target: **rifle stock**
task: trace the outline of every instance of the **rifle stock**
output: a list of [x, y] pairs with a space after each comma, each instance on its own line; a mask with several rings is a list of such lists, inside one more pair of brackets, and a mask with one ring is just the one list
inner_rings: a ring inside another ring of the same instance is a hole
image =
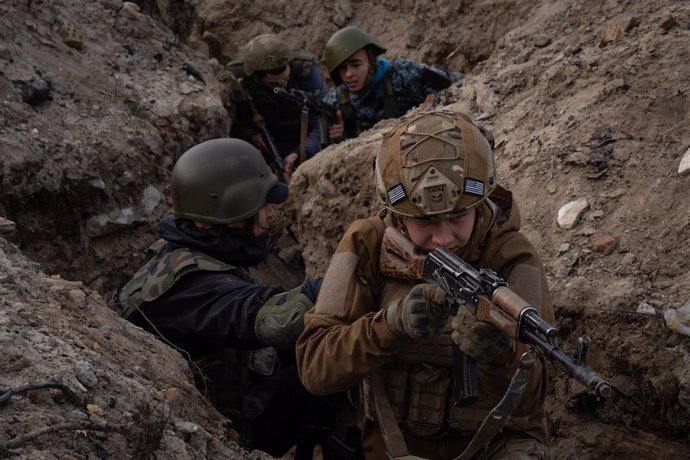
[[239, 83], [244, 97], [252, 113], [253, 123], [259, 130], [268, 150], [261, 152], [268, 164], [273, 166], [275, 173], [287, 183], [289, 180], [289, 175], [286, 171], [283, 159], [266, 125], [264, 118], [257, 109], [254, 103], [250, 92], [245, 85], [242, 78]]
[[576, 361], [565, 355], [559, 347], [556, 339], [557, 329], [541, 318], [536, 309], [508, 287], [506, 282], [493, 271], [484, 269], [478, 270], [446, 249], [438, 248], [425, 255], [406, 237], [398, 229], [389, 226], [385, 229], [381, 251], [381, 270], [384, 275], [402, 279], [421, 280], [438, 285], [446, 292], [448, 303], [454, 314], [461, 305], [466, 308], [480, 320], [491, 324], [519, 342], [527, 344], [566, 372], [573, 378], [601, 397], [609, 397], [612, 393], [611, 387], [605, 379], [585, 365], [586, 352], [589, 344], [588, 340], [580, 340]]

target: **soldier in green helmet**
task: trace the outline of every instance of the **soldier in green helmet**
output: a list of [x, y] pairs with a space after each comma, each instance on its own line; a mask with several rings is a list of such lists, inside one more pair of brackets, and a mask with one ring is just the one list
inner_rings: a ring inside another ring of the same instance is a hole
[[180, 157], [173, 168], [171, 188], [174, 216], [163, 219], [157, 227], [161, 238], [148, 249], [146, 262], [129, 281], [120, 286], [112, 300], [112, 305], [126, 319], [154, 334], [178, 350], [193, 363], [199, 388], [207, 394], [219, 411], [232, 419], [245, 447], [262, 450], [274, 456], [282, 456], [292, 446], [301, 441], [315, 421], [305, 419], [315, 400], [300, 383], [295, 367], [294, 344], [303, 327], [303, 314], [312, 307], [320, 287], [320, 278], [312, 279], [288, 292], [283, 287], [256, 284], [246, 269], [261, 262], [267, 254], [267, 230], [278, 206], [287, 199], [288, 189], [272, 172], [256, 148], [243, 140], [224, 138], [206, 141], [191, 148]]
[[307, 92], [321, 99], [326, 93], [325, 81], [315, 61], [314, 55], [304, 50], [292, 50], [279, 36], [272, 34], [264, 34], [256, 37], [247, 44], [243, 52], [243, 66], [244, 76], [241, 81], [247, 100], [240, 103], [232, 130], [233, 136], [247, 140], [264, 153], [271, 163], [273, 161], [268, 150], [274, 144], [283, 163], [285, 171], [289, 175], [299, 163], [314, 156], [321, 149], [323, 125], [318, 114], [312, 113], [304, 116], [299, 106], [282, 98], [274, 93], [274, 88], [295, 89]]
[[[493, 149], [477, 126], [465, 115], [447, 111], [413, 113], [397, 122], [384, 137], [374, 168], [377, 195], [383, 210], [377, 215], [353, 222], [345, 233], [329, 265], [315, 308], [305, 315], [305, 328], [296, 345], [299, 374], [308, 390], [321, 395], [346, 390], [359, 407], [358, 416], [365, 459], [542, 459], [548, 456], [544, 401], [548, 386], [548, 374], [543, 357], [538, 357], [524, 382], [524, 394], [505, 395], [515, 403], [515, 410], [503, 425], [491, 422], [489, 412], [503, 397], [527, 347], [487, 322], [480, 321], [463, 306], [451, 316], [444, 289], [411, 275], [401, 267], [407, 260], [397, 253], [393, 265], [386, 265], [386, 235], [394, 232], [402, 236], [414, 253], [426, 254], [442, 246], [476, 268], [495, 271], [550, 324], [556, 324], [544, 269], [535, 248], [520, 231], [520, 212], [511, 192], [496, 183]], [[456, 390], [466, 379], [466, 373], [455, 367], [458, 349], [477, 363], [478, 396], [468, 401]]]
[[451, 72], [402, 58], [391, 62], [379, 56], [386, 51], [386, 47], [374, 37], [357, 27], [351, 26], [339, 30], [330, 37], [325, 46], [324, 55], [325, 62], [335, 87], [328, 92], [324, 100], [331, 104], [335, 104], [341, 112], [338, 116], [338, 122], [329, 126], [329, 135], [334, 139], [341, 137], [354, 137], [364, 130], [369, 128], [382, 119], [400, 117], [412, 108], [422, 103], [429, 94], [436, 93], [463, 79], [463, 74]]

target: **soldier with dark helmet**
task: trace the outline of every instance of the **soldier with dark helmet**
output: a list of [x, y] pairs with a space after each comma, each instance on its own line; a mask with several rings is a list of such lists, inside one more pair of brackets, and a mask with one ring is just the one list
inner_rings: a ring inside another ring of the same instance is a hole
[[[482, 133], [466, 115], [445, 111], [413, 113], [397, 122], [384, 138], [374, 166], [377, 194], [384, 209], [378, 215], [351, 223], [332, 258], [314, 309], [305, 315], [305, 328], [296, 345], [298, 370], [307, 389], [316, 394], [348, 391], [352, 400], [357, 402], [365, 458], [451, 459], [459, 457], [477, 434], [473, 445], [482, 450], [468, 451], [462, 459], [509, 459], [546, 458], [548, 454], [544, 402], [549, 379], [543, 356], [536, 357], [520, 398], [509, 394], [516, 408], [503, 426], [490, 422], [489, 411], [502, 399], [527, 347], [485, 322], [480, 321], [462, 306], [452, 317], [446, 304], [446, 292], [436, 285], [401, 277], [401, 271], [386, 271], [382, 250], [386, 228], [393, 227], [407, 239], [415, 253], [428, 253], [442, 246], [475, 268], [494, 270], [550, 324], [555, 324], [553, 308], [542, 263], [530, 241], [520, 231], [520, 213], [511, 193], [496, 183], [493, 151]], [[465, 400], [455, 390], [466, 377], [454, 367], [458, 349], [476, 362], [479, 387], [478, 400]]]
[[326, 43], [324, 54], [325, 62], [335, 87], [328, 92], [324, 101], [337, 105], [341, 113], [338, 116], [341, 122], [333, 124], [328, 128], [331, 139], [343, 137], [355, 137], [363, 130], [368, 129], [382, 119], [401, 117], [412, 108], [424, 102], [427, 96], [447, 88], [464, 77], [462, 73], [451, 72], [402, 58], [398, 58], [392, 62], [380, 57], [386, 50], [385, 46], [375, 38], [357, 27], [351, 26], [342, 29], [333, 34]]
[[300, 162], [312, 157], [322, 148], [322, 126], [318, 114], [310, 113], [305, 119], [299, 106], [280, 97], [274, 93], [274, 88], [297, 89], [314, 95], [321, 99], [325, 95], [327, 90], [324, 79], [315, 61], [314, 55], [304, 50], [291, 50], [285, 42], [275, 34], [264, 34], [256, 37], [247, 44], [243, 52], [243, 64], [244, 76], [241, 81], [247, 100], [239, 104], [236, 119], [232, 129], [233, 136], [246, 140], [266, 154], [269, 147], [268, 141], [257, 124], [264, 123], [284, 162], [287, 173], [291, 173]]
[[255, 147], [239, 139], [224, 138], [205, 141], [187, 150], [174, 165], [171, 187], [174, 216], [165, 218], [157, 226], [161, 238], [146, 250], [147, 260], [131, 279], [122, 285], [113, 296], [112, 305], [126, 319], [152, 333], [181, 352], [193, 365], [199, 389], [207, 394], [219, 411], [233, 420], [244, 446], [265, 451], [279, 457], [299, 441], [307, 424], [306, 415], [313, 400], [299, 381], [295, 365], [294, 344], [303, 327], [303, 314], [314, 305], [321, 279], [312, 279], [289, 291], [279, 286], [257, 285], [246, 269], [260, 263], [267, 255], [268, 227], [279, 205], [287, 199], [288, 187], [278, 180]]

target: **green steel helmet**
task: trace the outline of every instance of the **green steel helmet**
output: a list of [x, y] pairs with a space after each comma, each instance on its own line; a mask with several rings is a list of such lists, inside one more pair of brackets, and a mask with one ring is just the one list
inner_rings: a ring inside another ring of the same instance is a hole
[[398, 121], [385, 136], [375, 163], [375, 171], [377, 190], [381, 203], [390, 211], [399, 216], [426, 219], [442, 219], [456, 215], [474, 207], [486, 199], [496, 186], [494, 158], [493, 152], [484, 135], [466, 115], [442, 110], [412, 114]]
[[244, 71], [247, 76], [252, 76], [255, 72], [276, 69], [286, 67], [293, 57], [292, 52], [288, 46], [277, 35], [271, 34], [264, 34], [258, 36], [253, 39], [246, 45], [243, 53]]
[[253, 145], [240, 139], [220, 138], [203, 142], [189, 149], [178, 159], [173, 168], [171, 185], [173, 210], [176, 217], [213, 224], [229, 224], [241, 222], [256, 215], [265, 203], [282, 203], [287, 197], [287, 186], [278, 180], [260, 153]]
[[339, 82], [336, 72], [337, 67], [339, 66], [353, 54], [359, 50], [368, 46], [372, 49], [375, 55], [385, 53], [386, 49], [377, 39], [355, 26], [350, 26], [339, 30], [330, 37], [325, 46], [324, 55], [325, 62], [332, 79], [337, 82]]

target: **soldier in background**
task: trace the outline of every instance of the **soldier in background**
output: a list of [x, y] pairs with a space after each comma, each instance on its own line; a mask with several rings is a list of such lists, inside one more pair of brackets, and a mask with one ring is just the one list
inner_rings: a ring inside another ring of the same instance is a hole
[[[542, 263], [530, 241], [520, 231], [520, 212], [510, 192], [496, 184], [493, 153], [487, 140], [467, 116], [445, 111], [412, 114], [396, 123], [384, 138], [374, 166], [378, 198], [385, 209], [378, 215], [353, 222], [345, 233], [329, 265], [315, 308], [305, 315], [305, 328], [296, 345], [299, 374], [308, 390], [320, 395], [349, 390], [352, 400], [358, 402], [364, 452], [366, 459], [399, 458], [453, 459], [460, 455], [471, 441], [489, 412], [502, 398], [527, 346], [518, 342], [486, 322], [479, 321], [463, 307], [451, 319], [443, 289], [419, 280], [404, 279], [383, 271], [380, 257], [385, 227], [396, 227], [420, 252], [426, 253], [443, 246], [477, 269], [493, 269], [548, 322], [555, 325], [553, 308]], [[525, 392], [505, 426], [482, 431], [474, 445], [484, 447], [477, 458], [498, 460], [548, 457], [544, 403], [549, 379], [543, 356], [539, 356], [530, 372]], [[461, 401], [453, 390], [464, 377], [454, 371], [454, 346], [476, 361], [480, 396], [475, 402]]]
[[341, 112], [338, 116], [340, 122], [332, 124], [329, 128], [330, 138], [335, 139], [343, 136], [348, 138], [355, 137], [362, 131], [371, 128], [374, 124], [383, 119], [400, 117], [414, 107], [424, 102], [427, 96], [447, 88], [464, 77], [463, 73], [454, 73], [401, 58], [391, 62], [379, 56], [387, 49], [375, 38], [358, 28], [350, 26], [342, 29], [333, 34], [326, 43], [324, 54], [326, 65], [335, 86], [326, 95], [325, 101], [336, 105]]
[[260, 285], [248, 274], [248, 268], [260, 263], [267, 256], [268, 227], [276, 212], [276, 207], [287, 199], [288, 187], [278, 180], [255, 147], [239, 139], [224, 138], [206, 141], [186, 151], [174, 165], [171, 187], [174, 216], [163, 219], [158, 226], [160, 239], [146, 251], [148, 258], [135, 275], [118, 289], [111, 302], [121, 316], [155, 335], [182, 353], [191, 362], [198, 388], [208, 396], [218, 410], [233, 421], [243, 447], [262, 450], [274, 456], [282, 456], [294, 445], [305, 440], [312, 444], [322, 442], [312, 431], [321, 420], [307, 419], [314, 414], [314, 397], [309, 395], [299, 380], [295, 365], [294, 344], [303, 327], [303, 314], [314, 305], [321, 279], [313, 279], [290, 291], [278, 286]]
[[303, 50], [292, 51], [277, 35], [265, 34], [256, 37], [246, 45], [242, 56], [244, 75], [241, 81], [247, 100], [239, 104], [236, 119], [232, 129], [232, 135], [250, 142], [261, 151], [268, 160], [272, 163], [269, 141], [259, 125], [263, 123], [268, 134], [272, 139], [284, 163], [285, 171], [289, 176], [300, 162], [312, 157], [322, 148], [322, 131], [321, 120], [318, 114], [312, 113], [305, 117], [298, 106], [274, 94], [274, 88], [297, 89], [307, 92], [322, 99], [327, 90], [323, 76], [315, 63], [315, 55]]

